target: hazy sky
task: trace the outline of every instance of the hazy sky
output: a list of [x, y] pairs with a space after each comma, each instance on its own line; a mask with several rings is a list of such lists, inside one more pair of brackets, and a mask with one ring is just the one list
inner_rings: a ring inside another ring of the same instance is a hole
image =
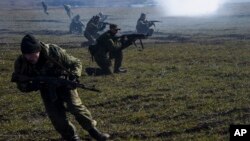
[[250, 2], [250, 0], [154, 0], [158, 5], [162, 6], [161, 11], [167, 16], [202, 16], [216, 14], [217, 10], [224, 4], [228, 2]]
[[227, 0], [230, 2], [250, 2], [250, 0]]

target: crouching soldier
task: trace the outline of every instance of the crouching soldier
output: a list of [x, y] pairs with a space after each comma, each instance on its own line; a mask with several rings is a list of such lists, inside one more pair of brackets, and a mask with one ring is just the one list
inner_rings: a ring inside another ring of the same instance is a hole
[[[100, 36], [97, 40], [96, 45], [90, 46], [90, 53], [92, 54], [95, 61], [100, 68], [100, 71], [99, 69], [93, 70], [96, 72], [92, 72], [92, 70], [88, 70], [86, 69], [87, 74], [92, 75], [92, 73], [97, 73], [94, 75], [108, 75], [113, 73], [124, 73], [128, 70], [121, 68], [123, 56], [122, 50], [132, 44], [133, 43], [128, 41], [126, 42], [122, 42], [119, 37], [116, 36], [117, 33], [120, 29], [114, 24], [110, 24], [110, 29], [101, 35]], [[111, 60], [114, 59], [114, 68], [112, 72], [111, 70]]]
[[100, 36], [99, 32], [105, 29], [106, 26], [102, 24], [100, 24], [100, 17], [98, 16], [93, 16], [88, 22], [85, 29], [84, 34], [85, 38], [89, 41], [85, 44], [90, 45], [92, 45], [96, 43], [96, 39]]
[[145, 13], [141, 13], [141, 15], [139, 19], [137, 21], [136, 29], [137, 33], [142, 34], [149, 35], [147, 36], [152, 36], [152, 35], [154, 31], [154, 29], [150, 27], [154, 26], [154, 22], [150, 21], [149, 22], [146, 18], [146, 14]]
[[27, 34], [29, 35], [24, 36], [21, 43], [21, 50], [22, 54], [16, 59], [14, 68], [14, 72], [12, 76], [12, 82], [16, 82], [18, 89], [22, 92], [28, 92], [35, 91], [39, 90], [47, 113], [54, 127], [62, 137], [65, 141], [81, 141], [77, 134], [75, 126], [67, 119], [66, 114], [66, 109], [72, 114], [82, 127], [84, 129], [88, 131], [89, 135], [98, 141], [106, 141], [110, 136], [97, 130], [96, 125], [96, 121], [92, 117], [90, 111], [83, 105], [79, 96], [76, 88], [70, 88], [63, 86], [59, 86], [55, 88], [54, 86], [49, 86], [43, 83], [38, 83], [35, 81], [24, 81], [20, 78], [26, 77], [31, 78], [46, 77], [60, 79], [66, 79], [76, 83], [81, 75], [82, 67], [80, 60], [68, 54], [61, 48], [54, 44], [46, 44], [37, 40], [34, 36]]
[[73, 33], [77, 33], [82, 34], [83, 32], [84, 25], [81, 20], [80, 17], [80, 15], [76, 15], [72, 20], [69, 28], [69, 32], [72, 34]]

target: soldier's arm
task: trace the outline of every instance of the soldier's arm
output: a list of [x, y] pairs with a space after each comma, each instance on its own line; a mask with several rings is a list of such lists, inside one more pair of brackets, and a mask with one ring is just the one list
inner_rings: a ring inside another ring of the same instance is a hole
[[50, 49], [54, 49], [55, 54], [61, 62], [61, 63], [63, 66], [71, 71], [73, 75], [80, 77], [81, 75], [82, 69], [82, 65], [80, 60], [68, 54], [64, 49], [60, 48], [55, 45], [53, 45], [55, 46]]
[[147, 26], [148, 22], [147, 21], [139, 20], [139, 24], [143, 26]]
[[117, 44], [114, 40], [110, 39], [108, 39], [106, 43], [109, 51], [113, 52], [121, 49], [121, 46]]
[[96, 24], [93, 22], [92, 21], [89, 25], [91, 29], [98, 30], [99, 26], [98, 28], [98, 24]]
[[27, 94], [27, 92], [36, 91], [38, 90], [38, 86], [35, 86], [32, 82], [28, 81], [24, 82], [26, 81], [22, 81], [16, 80], [16, 79], [18, 75], [26, 75], [22, 73], [24, 73], [25, 72], [21, 72], [21, 69], [26, 66], [21, 66], [23, 65], [22, 62], [23, 64], [22, 59], [23, 59], [21, 55], [15, 62], [14, 67], [14, 71], [12, 75], [11, 81], [16, 83], [17, 84], [17, 88], [22, 92], [26, 92]]

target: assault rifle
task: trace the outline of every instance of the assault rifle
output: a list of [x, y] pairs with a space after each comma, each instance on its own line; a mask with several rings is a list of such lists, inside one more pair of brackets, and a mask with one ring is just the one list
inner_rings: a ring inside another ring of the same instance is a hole
[[30, 77], [22, 75], [15, 75], [12, 79], [11, 81], [14, 82], [28, 82], [37, 83], [41, 85], [51, 86], [55, 88], [63, 86], [67, 88], [72, 89], [79, 88], [96, 92], [101, 92], [100, 90], [96, 89], [94, 85], [90, 86], [87, 86], [78, 82], [76, 82], [61, 78], [49, 77], [46, 76]]
[[30, 83], [39, 88], [48, 88], [51, 100], [54, 101], [57, 99], [56, 93], [56, 89], [59, 87], [64, 87], [70, 89], [74, 89], [79, 88], [91, 91], [97, 92], [101, 92], [100, 90], [96, 89], [94, 85], [90, 86], [87, 86], [78, 82], [76, 82], [61, 78], [49, 77], [46, 76], [30, 77], [22, 75], [16, 75], [14, 74], [13, 73], [11, 82], [23, 82]]
[[102, 31], [106, 28], [106, 25], [109, 25], [113, 23], [103, 22], [99, 22], [98, 27], [99, 29], [97, 30]]
[[76, 82], [61, 78], [49, 77], [45, 76], [33, 77], [28, 77], [28, 76], [12, 74], [12, 77], [11, 82], [22, 82], [32, 84], [36, 87], [36, 91], [37, 90], [40, 88], [47, 88], [48, 90], [49, 96], [52, 102], [56, 101], [57, 97], [56, 93], [56, 89], [59, 87], [64, 87], [70, 89], [80, 88], [83, 89], [96, 92], [101, 92], [100, 90], [96, 89], [94, 85], [92, 86], [87, 86], [78, 82]]
[[155, 26], [155, 23], [160, 22], [162, 21], [154, 20], [150, 20], [152, 21], [148, 21], [151, 25]]
[[160, 22], [162, 21], [155, 20], [150, 20], [152, 21], [148, 21], [153, 23]]
[[142, 42], [142, 39], [146, 39], [148, 35], [143, 34], [139, 34], [133, 33], [135, 34], [126, 34], [116, 37], [121, 40], [121, 42], [124, 46], [121, 48], [123, 49], [127, 48], [129, 45], [129, 44], [133, 43], [137, 48], [136, 42], [135, 44], [136, 40], [139, 40], [141, 45], [141, 49], [144, 49], [144, 46]]
[[100, 22], [98, 23], [105, 25], [109, 25], [113, 23], [105, 22]]

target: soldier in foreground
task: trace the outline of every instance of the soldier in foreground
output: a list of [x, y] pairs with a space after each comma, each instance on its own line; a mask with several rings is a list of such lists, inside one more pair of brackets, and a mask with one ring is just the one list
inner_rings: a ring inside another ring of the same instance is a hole
[[63, 5], [66, 12], [69, 18], [72, 18], [70, 17], [74, 14], [73, 13], [71, 10], [71, 6], [69, 5], [63, 4], [65, 5]]
[[49, 15], [48, 10], [47, 12], [48, 8], [47, 5], [44, 1], [40, 2], [42, 3], [43, 9], [45, 14]]
[[[89, 47], [92, 48], [91, 54], [93, 55], [96, 62], [101, 69], [99, 71], [98, 69], [96, 70], [86, 69], [86, 71], [88, 75], [93, 75], [91, 74], [96, 73], [95, 75], [108, 75], [113, 73], [111, 72], [118, 73], [123, 73], [127, 72], [127, 70], [121, 68], [123, 56], [122, 49], [123, 49], [131, 45], [132, 43], [132, 41], [125, 41], [125, 39], [122, 43], [117, 36], [116, 38], [116, 35], [119, 29], [116, 24], [110, 24], [110, 29], [101, 35], [97, 40], [97, 44]], [[113, 59], [115, 60], [114, 65], [114, 69], [115, 70], [111, 71], [111, 60]]]
[[96, 38], [97, 38], [101, 35], [98, 32], [103, 30], [106, 26], [100, 26], [100, 17], [98, 16], [93, 16], [87, 24], [84, 32], [84, 35], [88, 41], [87, 44], [87, 45], [91, 45], [95, 44], [96, 40]]
[[70, 27], [69, 32], [72, 33], [79, 33], [79, 34], [83, 33], [84, 24], [82, 22], [80, 18], [80, 15], [76, 15], [72, 20], [69, 29]]
[[[97, 130], [96, 125], [96, 121], [92, 117], [90, 111], [83, 105], [76, 89], [65, 86], [61, 86], [54, 88], [53, 85], [45, 83], [40, 83], [34, 79], [34, 81], [22, 81], [21, 77], [27, 77], [38, 78], [43, 76], [48, 77], [62, 79], [67, 79], [73, 82], [78, 82], [78, 77], [82, 76], [81, 75], [82, 67], [80, 60], [68, 54], [61, 48], [54, 44], [46, 44], [37, 40], [34, 36], [27, 34], [29, 35], [24, 36], [21, 43], [21, 49], [22, 55], [19, 56], [15, 62], [14, 71], [12, 78], [12, 82], [16, 82], [18, 89], [22, 92], [28, 92], [35, 91], [39, 90], [47, 113], [54, 127], [60, 134], [64, 140], [69, 141], [80, 141], [80, 139], [76, 132], [76, 129], [72, 123], [67, 119], [66, 114], [66, 109], [75, 116], [75, 118], [79, 123], [92, 137], [98, 141], [105, 141], [109, 138], [109, 134], [104, 134]], [[63, 105], [66, 104], [67, 108]], [[55, 88], [52, 90], [50, 89]]]
[[154, 26], [154, 22], [160, 22], [158, 21], [149, 21], [146, 19], [146, 15], [145, 13], [141, 13], [141, 15], [139, 19], [137, 21], [136, 29], [137, 33], [142, 34], [149, 35], [147, 36], [152, 36], [152, 35], [154, 31], [154, 29], [150, 27]]

